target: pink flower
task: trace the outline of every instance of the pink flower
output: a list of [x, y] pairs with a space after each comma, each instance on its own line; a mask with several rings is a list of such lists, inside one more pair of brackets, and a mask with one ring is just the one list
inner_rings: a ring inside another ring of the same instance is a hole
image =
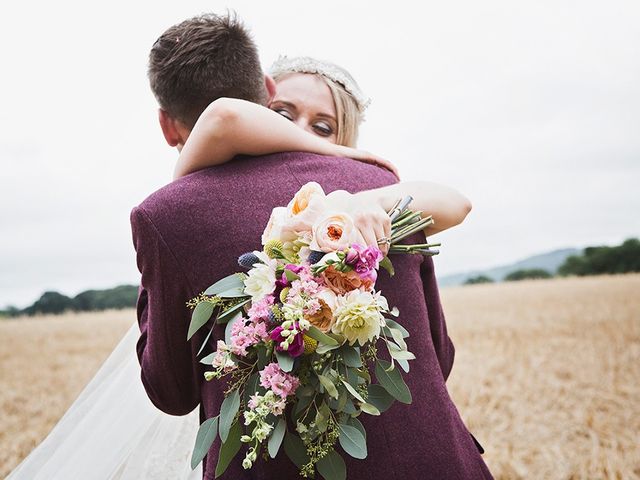
[[230, 345], [231, 352], [240, 356], [247, 356], [247, 348], [248, 348], [256, 344], [269, 338], [266, 325], [263, 320], [255, 321], [252, 319], [246, 320], [242, 319], [235, 322], [231, 328]]
[[362, 280], [368, 280], [375, 282], [377, 278], [377, 270], [379, 267], [379, 263], [383, 258], [382, 252], [375, 246], [364, 247], [354, 243], [349, 250], [345, 258], [346, 263], [354, 267], [354, 269]]
[[270, 333], [270, 338], [276, 342], [276, 346], [275, 347], [277, 351], [286, 351], [291, 357], [297, 357], [303, 354], [304, 350], [303, 332], [301, 331], [297, 322], [295, 322], [294, 327], [298, 332], [293, 339], [286, 350], [281, 347], [280, 343], [288, 339], [281, 335], [284, 330], [282, 326], [277, 327]]
[[[260, 384], [265, 388], [270, 389], [284, 400], [290, 395], [293, 394], [299, 385], [299, 379], [292, 375], [286, 373], [281, 369], [277, 363], [273, 362], [266, 366], [260, 373]], [[282, 408], [284, 409], [284, 404], [282, 404]]]
[[255, 322], [259, 320], [268, 320], [271, 306], [274, 304], [274, 295], [267, 295], [258, 301], [253, 303], [248, 312], [249, 317]]

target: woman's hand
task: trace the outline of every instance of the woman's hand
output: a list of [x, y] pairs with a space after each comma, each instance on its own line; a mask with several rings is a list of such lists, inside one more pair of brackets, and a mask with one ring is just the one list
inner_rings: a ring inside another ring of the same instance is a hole
[[366, 163], [382, 167], [388, 170], [394, 174], [399, 181], [400, 179], [399, 172], [393, 163], [368, 151], [342, 146], [338, 146], [340, 149], [340, 156], [343, 156]]
[[388, 252], [389, 244], [383, 240], [390, 239], [391, 231], [391, 221], [387, 212], [376, 202], [364, 202], [358, 197], [343, 190], [338, 190], [328, 194], [327, 199], [333, 209], [350, 214], [355, 226], [361, 235], [358, 242], [365, 246], [377, 246], [385, 256]]

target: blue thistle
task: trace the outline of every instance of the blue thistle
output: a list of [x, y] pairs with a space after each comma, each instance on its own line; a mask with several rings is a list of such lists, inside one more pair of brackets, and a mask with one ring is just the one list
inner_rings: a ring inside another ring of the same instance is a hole
[[238, 264], [243, 267], [247, 269], [251, 269], [255, 263], [261, 263], [261, 261], [253, 252], [248, 252], [241, 255], [238, 259]]
[[318, 262], [324, 257], [325, 253], [326, 252], [316, 251], [312, 250], [308, 258], [309, 263], [313, 265], [314, 264]]

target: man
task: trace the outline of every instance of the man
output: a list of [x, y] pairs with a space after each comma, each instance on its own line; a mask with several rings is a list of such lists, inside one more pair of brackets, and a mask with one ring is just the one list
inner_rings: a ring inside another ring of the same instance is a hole
[[[159, 409], [173, 415], [185, 415], [200, 404], [201, 420], [218, 415], [223, 397], [223, 382], [203, 380], [204, 366], [198, 362], [197, 349], [204, 339], [198, 335], [188, 343], [185, 338], [191, 314], [184, 304], [215, 281], [238, 270], [236, 259], [241, 254], [256, 248], [273, 207], [286, 204], [300, 187], [309, 181], [318, 181], [327, 192], [342, 189], [354, 192], [394, 184], [395, 176], [377, 167], [349, 160], [294, 152], [242, 159], [191, 174], [158, 190], [132, 211], [131, 219], [138, 264], [142, 277], [137, 310], [141, 333], [138, 345], [142, 381], [150, 398]], [[431, 259], [410, 255], [393, 258], [397, 273], [393, 280], [381, 273], [378, 285], [392, 305], [398, 306], [410, 334], [408, 345], [417, 358], [405, 378], [413, 396], [413, 405], [395, 404], [383, 416], [363, 418], [368, 434], [368, 457], [364, 462], [346, 456], [349, 479], [435, 478], [472, 479], [491, 477], [446, 390], [445, 383], [453, 361], [453, 347], [447, 335]], [[150, 84], [160, 105], [159, 121], [167, 143], [181, 150], [199, 114], [218, 97], [235, 97], [266, 105], [276, 89], [271, 78], [263, 76], [254, 42], [234, 17], [209, 15], [188, 20], [167, 30], [152, 48], [149, 67]], [[259, 460], [250, 471], [241, 468], [242, 453], [232, 463], [222, 478], [237, 479], [298, 478], [297, 468], [283, 455], [267, 462]], [[204, 479], [213, 479], [220, 445], [217, 439], [204, 462]], [[222, 328], [213, 334], [223, 338]]]

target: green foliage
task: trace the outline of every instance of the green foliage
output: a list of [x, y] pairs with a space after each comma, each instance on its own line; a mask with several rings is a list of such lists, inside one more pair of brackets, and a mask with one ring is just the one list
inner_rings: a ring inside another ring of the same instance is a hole
[[31, 306], [26, 308], [25, 311], [28, 315], [43, 314], [60, 314], [66, 311], [73, 310], [73, 300], [67, 296], [54, 291], [47, 291]]
[[111, 309], [133, 308], [136, 304], [138, 292], [138, 287], [131, 285], [121, 285], [119, 286], [105, 290], [89, 290], [82, 292], [73, 298], [73, 310], [78, 311], [91, 311]]
[[512, 272], [505, 276], [504, 281], [518, 281], [528, 279], [542, 279], [551, 278], [552, 276], [549, 272], [543, 269], [536, 268], [532, 269], [527, 269], [517, 270]]
[[3, 318], [11, 318], [20, 315], [21, 311], [21, 310], [14, 306], [7, 306], [4, 310], [0, 310], [0, 319]]
[[138, 287], [133, 285], [121, 285], [110, 289], [102, 290], [90, 290], [84, 291], [72, 298], [54, 291], [47, 291], [32, 305], [20, 311], [14, 307], [7, 310], [9, 316], [45, 314], [59, 314], [69, 311], [97, 311], [111, 309], [133, 308], [136, 304], [138, 293]]
[[582, 255], [568, 257], [564, 264], [559, 267], [558, 272], [562, 276], [571, 275], [583, 276], [588, 275], [611, 274], [618, 274], [634, 272], [640, 272], [640, 240], [636, 238], [629, 238], [620, 245], [612, 247], [603, 246], [595, 247], [586, 247]]
[[487, 283], [494, 283], [493, 279], [485, 275], [477, 275], [479, 276], [472, 277], [467, 279], [464, 283], [466, 285], [480, 284]]

